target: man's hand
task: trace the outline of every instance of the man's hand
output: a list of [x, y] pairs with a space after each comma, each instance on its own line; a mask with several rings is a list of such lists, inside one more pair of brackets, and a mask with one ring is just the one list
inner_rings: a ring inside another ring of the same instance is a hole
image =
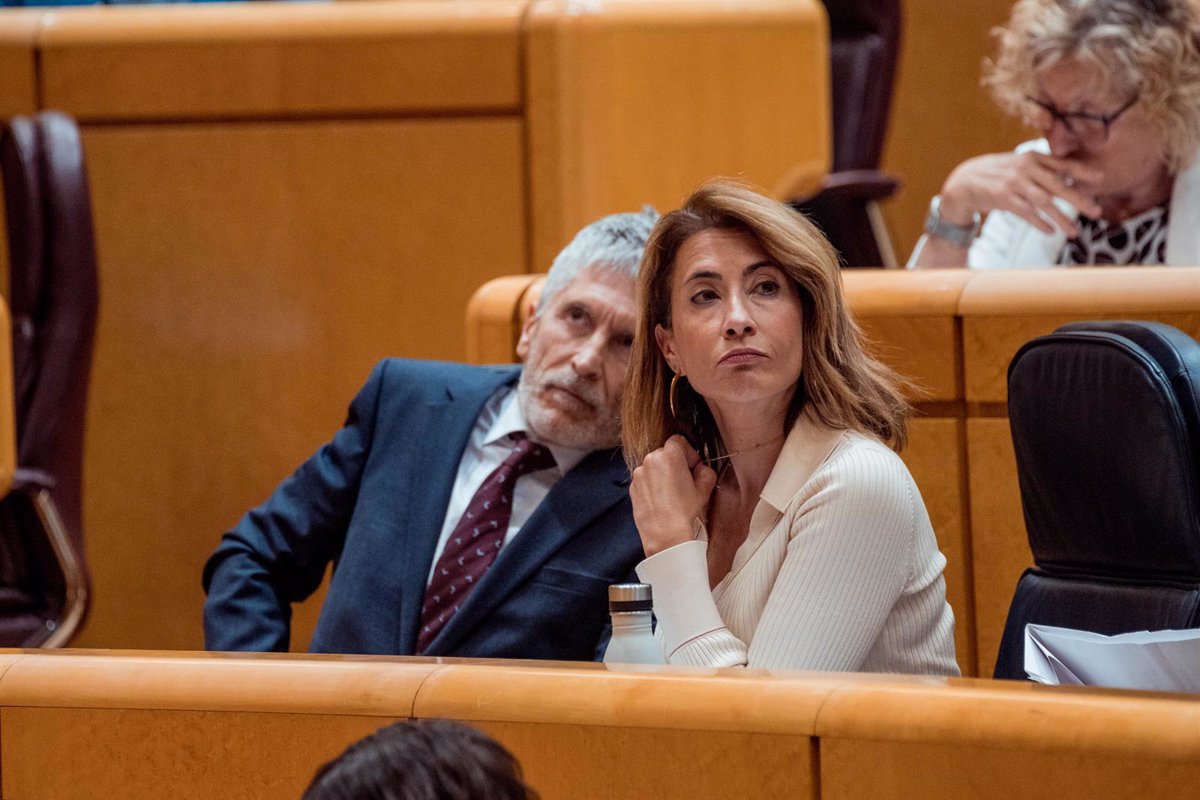
[[693, 521], [703, 513], [717, 480], [714, 470], [702, 463], [699, 455], [682, 436], [676, 435], [669, 438], [663, 447], [647, 455], [640, 466], [633, 471], [630, 489], [634, 517], [646, 555], [650, 556], [670, 547], [693, 539]]
[[1062, 198], [1087, 217], [1098, 217], [1102, 211], [1091, 193], [1103, 178], [1101, 173], [1076, 161], [1030, 151], [1018, 154], [1009, 153], [982, 155], [963, 162], [948, 177], [941, 191], [940, 215], [952, 223], [969, 225], [975, 212], [983, 215], [997, 209], [1011, 212], [1046, 234], [1055, 234], [1056, 228], [1071, 237], [1078, 234], [1076, 221], [1066, 216], [1053, 202], [1054, 198]]

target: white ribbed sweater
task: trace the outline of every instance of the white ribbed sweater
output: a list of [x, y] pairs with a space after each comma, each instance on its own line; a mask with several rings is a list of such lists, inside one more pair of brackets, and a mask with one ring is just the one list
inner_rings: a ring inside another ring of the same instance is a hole
[[953, 615], [945, 599], [944, 564], [929, 519], [915, 483], [900, 458], [876, 439], [851, 431], [829, 429], [803, 414], [789, 435], [754, 512], [746, 540], [737, 551], [729, 574], [710, 592], [706, 561], [707, 533], [699, 524], [697, 540], [670, 547], [643, 561], [636, 570], [641, 580], [652, 585], [660, 640], [669, 664], [948, 675], [959, 675], [954, 653]]

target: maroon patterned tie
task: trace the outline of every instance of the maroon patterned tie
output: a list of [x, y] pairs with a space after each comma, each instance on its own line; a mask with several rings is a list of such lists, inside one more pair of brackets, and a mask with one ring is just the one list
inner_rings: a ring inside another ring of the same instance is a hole
[[555, 466], [555, 461], [548, 449], [529, 440], [524, 433], [516, 432], [509, 436], [516, 442], [514, 448], [506, 460], [487, 477], [470, 502], [465, 513], [451, 534], [438, 561], [424, 599], [417, 652], [423, 652], [457, 611], [467, 596], [495, 559], [502, 545], [509, 525], [514, 488], [517, 479], [526, 474]]

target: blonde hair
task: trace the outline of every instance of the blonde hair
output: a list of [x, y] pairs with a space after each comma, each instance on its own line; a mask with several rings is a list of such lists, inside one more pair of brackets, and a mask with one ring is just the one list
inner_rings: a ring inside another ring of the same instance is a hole
[[900, 390], [905, 383], [888, 368], [864, 352], [861, 333], [844, 302], [837, 254], [817, 228], [802, 215], [738, 182], [720, 178], [705, 183], [691, 195], [680, 209], [664, 215], [652, 229], [640, 269], [638, 295], [639, 311], [622, 411], [622, 435], [625, 458], [632, 469], [674, 434], [683, 434], [710, 460], [726, 452], [706, 401], [688, 387], [676, 392], [676, 415], [671, 414], [669, 392], [673, 373], [655, 340], [655, 326], [671, 327], [671, 285], [677, 254], [685, 241], [704, 230], [736, 230], [748, 233], [791, 280], [802, 301], [802, 375], [786, 421], [788, 431], [806, 408], [831, 428], [850, 428], [873, 434], [898, 450], [905, 444], [909, 407]]
[[1091, 67], [1106, 88], [1137, 94], [1137, 101], [1157, 127], [1170, 170], [1175, 173], [1192, 158], [1200, 147], [1200, 2], [1196, 0], [1018, 0], [1007, 25], [993, 31], [1000, 41], [996, 60], [986, 63], [984, 84], [989, 87], [1000, 107], [1019, 116], [1026, 109], [1025, 96], [1036, 94], [1037, 75], [1068, 59]]

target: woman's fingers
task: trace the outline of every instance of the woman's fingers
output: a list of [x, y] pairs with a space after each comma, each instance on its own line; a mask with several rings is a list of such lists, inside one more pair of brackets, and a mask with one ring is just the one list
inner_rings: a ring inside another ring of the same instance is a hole
[[715, 486], [718, 478], [717, 473], [705, 463], [698, 463], [692, 467], [692, 474], [694, 485], [698, 495], [707, 501]]
[[663, 447], [647, 455], [642, 464], [633, 471], [630, 490], [634, 519], [643, 543], [643, 548], [648, 556], [674, 545], [693, 539], [693, 521], [702, 513], [715, 480], [715, 472], [699, 461], [689, 469], [687, 462], [687, 443], [669, 441]]
[[1038, 180], [1044, 188], [1072, 205], [1083, 215], [1094, 218], [1100, 216], [1101, 210], [1090, 190], [1104, 178], [1099, 170], [1074, 161], [1036, 153], [1039, 170]]
[[670, 448], [682, 456], [689, 470], [693, 469], [701, 460], [700, 455], [682, 435], [676, 434], [670, 437], [664, 445], [664, 449]]
[[1103, 173], [1095, 167], [1090, 167], [1076, 160], [1057, 157], [1051, 155], [1034, 153], [1036, 160], [1050, 171], [1069, 178], [1071, 184], [1098, 184], [1103, 178]]
[[[1061, 231], [1072, 237], [1078, 234], [1078, 227], [1076, 220], [1066, 215], [1054, 202], [1055, 195], [1031, 181], [1024, 194], [1027, 205], [1033, 215], [1039, 218], [1044, 222], [1051, 224]], [[1048, 225], [1042, 228], [1044, 232], [1055, 233], [1055, 228]]]
[[942, 209], [952, 221], [961, 221], [971, 213], [985, 214], [996, 209], [1012, 212], [1043, 232], [1052, 233], [1061, 230], [1073, 235], [1077, 224], [1055, 206], [1054, 199], [1059, 198], [1071, 204], [1082, 214], [1092, 217], [1100, 216], [1100, 209], [1091, 191], [1103, 179], [1100, 171], [1077, 161], [1041, 153], [1028, 152], [1020, 154], [994, 154], [976, 157], [962, 163], [951, 175], [942, 189]]

